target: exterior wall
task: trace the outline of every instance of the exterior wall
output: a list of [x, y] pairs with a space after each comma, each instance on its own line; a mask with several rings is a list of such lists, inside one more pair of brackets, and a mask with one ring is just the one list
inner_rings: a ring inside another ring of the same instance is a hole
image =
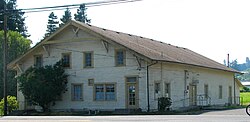
[[[139, 107], [146, 110], [146, 88], [146, 75], [146, 70], [144, 69], [138, 70], [138, 64], [135, 57], [130, 51], [118, 45], [114, 44], [109, 44], [109, 51], [107, 52], [101, 40], [94, 37], [90, 34], [86, 32], [79, 30], [77, 39], [83, 38], [83, 40], [70, 42], [76, 38], [72, 30], [70, 28], [66, 31], [52, 39], [57, 41], [66, 40], [70, 43], [65, 42], [61, 43], [56, 43], [48, 45], [49, 47], [49, 55], [42, 47], [38, 49], [31, 55], [27, 56], [19, 63], [23, 64], [20, 66], [24, 72], [29, 67], [34, 65], [34, 55], [43, 55], [43, 65], [49, 65], [53, 64], [58, 61], [62, 58], [62, 53], [71, 53], [71, 68], [65, 70], [67, 74], [69, 74], [67, 87], [67, 91], [62, 96], [62, 101], [57, 101], [55, 106], [52, 106], [52, 109], [91, 109], [126, 109], [125, 98], [125, 77], [132, 76], [137, 76], [139, 79], [138, 83], [139, 87]], [[88, 79], [94, 79], [94, 83], [115, 83], [116, 87], [116, 101], [94, 101], [94, 86], [88, 86]], [[71, 94], [71, 83], [83, 83], [83, 101], [72, 101]], [[122, 49], [126, 50], [126, 66], [121, 66], [119, 67], [115, 66], [115, 59], [114, 57], [116, 49]], [[83, 51], [94, 51], [94, 68], [84, 68], [83, 63]], [[18, 92], [18, 101], [20, 101], [20, 109], [26, 108], [24, 98], [21, 92]], [[142, 67], [146, 64], [142, 62]]]
[[[100, 38], [98, 38], [86, 31], [80, 30], [76, 36], [72, 29], [73, 27], [68, 27], [50, 40], [46, 46], [48, 52], [45, 51], [43, 47], [39, 47], [31, 54], [23, 58], [19, 63], [20, 68], [24, 71], [29, 67], [34, 65], [34, 55], [43, 55], [43, 65], [51, 65], [58, 61], [62, 58], [62, 53], [71, 53], [71, 68], [66, 69], [66, 73], [70, 76], [68, 78], [67, 91], [62, 96], [62, 101], [57, 101], [55, 106], [52, 106], [52, 109], [103, 109], [107, 110], [112, 109], [126, 109], [126, 95], [125, 91], [126, 87], [125, 78], [129, 76], [137, 76], [139, 80], [138, 82], [139, 90], [138, 96], [139, 106], [137, 106], [143, 110], [148, 110], [147, 101], [146, 64], [144, 60], [141, 61], [143, 69], [138, 70], [138, 64], [133, 52], [114, 43], [109, 43], [108, 53]], [[196, 80], [197, 91], [197, 95], [201, 95], [204, 94], [204, 84], [208, 84], [208, 94], [211, 99], [211, 105], [223, 105], [228, 102], [228, 90], [230, 85], [232, 88], [232, 92], [234, 92], [234, 82], [233, 73], [210, 69], [184, 65], [171, 63], [162, 63], [160, 62], [149, 67], [149, 98], [150, 109], [157, 109], [158, 104], [157, 102], [157, 98], [165, 95], [165, 83], [170, 83], [170, 89], [171, 87], [170, 95], [173, 102], [172, 109], [178, 109], [189, 106], [189, 99], [188, 86]], [[88, 86], [88, 79], [94, 79], [94, 83], [115, 83], [116, 87], [116, 101], [94, 101], [94, 86]], [[72, 101], [71, 96], [71, 85], [75, 83], [79, 83], [83, 84], [83, 101]], [[119, 67], [115, 66], [115, 50], [122, 49], [126, 50], [126, 66]], [[83, 63], [83, 51], [93, 51], [94, 55], [94, 68], [84, 68]], [[21, 91], [18, 91], [17, 96], [20, 103], [20, 109], [28, 109]], [[160, 83], [160, 94], [155, 94], [155, 84], [156, 82]], [[219, 92], [219, 85], [222, 85], [223, 94], [221, 99], [218, 98]], [[239, 96], [239, 92], [236, 91], [236, 96]], [[18, 69], [18, 74], [22, 73]], [[185, 80], [185, 70], [187, 75]], [[185, 93], [185, 88], [187, 92]], [[238, 90], [237, 86], [236, 90]]]
[[[223, 71], [204, 68], [197, 67], [178, 64], [170, 63], [158, 63], [157, 65], [153, 65], [150, 69], [150, 103], [151, 109], [157, 109], [157, 97], [165, 97], [164, 92], [165, 94], [165, 83], [170, 83], [170, 89], [171, 87], [170, 95], [173, 102], [171, 108], [174, 109], [180, 109], [184, 107], [190, 106], [190, 93], [189, 95], [190, 89], [190, 84], [195, 84], [197, 87], [197, 96], [204, 96], [205, 93], [204, 88], [204, 84], [208, 85], [208, 95], [211, 99], [211, 105], [224, 105], [229, 103], [229, 86], [233, 87], [232, 88], [232, 96], [234, 96], [234, 74], [232, 73]], [[161, 83], [161, 90], [160, 94], [155, 94], [155, 83], [157, 82]], [[222, 87], [222, 99], [219, 99], [219, 88], [220, 84]], [[239, 89], [236, 84], [235, 88], [236, 96], [239, 96]], [[185, 82], [185, 70], [187, 71], [186, 80], [186, 86], [184, 86]], [[185, 94], [184, 90], [187, 90], [186, 94]], [[200, 101], [197, 101], [198, 106]], [[201, 105], [205, 103], [200, 103]]]

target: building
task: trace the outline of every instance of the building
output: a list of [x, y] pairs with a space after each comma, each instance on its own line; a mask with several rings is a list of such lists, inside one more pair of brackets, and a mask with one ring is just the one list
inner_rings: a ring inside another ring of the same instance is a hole
[[242, 83], [241, 81], [242, 85], [248, 88], [250, 88], [250, 81], [242, 81]]
[[[153, 110], [157, 110], [158, 104], [157, 98], [162, 97], [170, 97], [173, 101], [171, 108], [175, 110], [184, 108], [185, 107], [205, 105], [222, 105], [236, 103], [239, 96], [239, 87], [234, 78], [234, 74], [238, 72], [188, 49], [172, 45], [146, 38], [120, 32], [113, 31], [74, 21], [70, 21], [64, 26], [60, 28], [50, 36], [39, 43], [26, 53], [9, 64], [8, 68], [17, 71], [17, 75], [19, 75], [31, 66], [42, 66], [54, 64], [62, 58], [68, 65], [65, 66], [66, 73], [70, 75], [68, 79], [68, 91], [62, 95], [62, 100], [56, 102], [56, 106], [51, 106], [51, 109], [73, 109], [81, 110], [85, 109], [96, 110], [131, 109]], [[26, 109], [29, 107], [21, 92], [18, 90], [17, 97], [20, 105], [20, 109]]]

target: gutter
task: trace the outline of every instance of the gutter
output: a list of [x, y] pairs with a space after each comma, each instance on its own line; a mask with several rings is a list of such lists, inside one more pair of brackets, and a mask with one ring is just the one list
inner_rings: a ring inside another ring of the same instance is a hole
[[147, 86], [147, 105], [148, 103], [147, 107], [148, 105], [147, 112], [150, 112], [150, 104], [149, 100], [150, 102], [149, 97], [149, 67], [158, 63], [158, 61], [154, 62], [156, 63], [152, 63], [148, 65], [147, 63], [147, 69], [146, 67], [147, 73], [147, 80], [146, 78]]

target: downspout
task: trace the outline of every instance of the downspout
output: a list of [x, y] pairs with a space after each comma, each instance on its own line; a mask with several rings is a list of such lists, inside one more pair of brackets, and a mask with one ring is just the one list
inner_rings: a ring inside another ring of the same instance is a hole
[[146, 67], [147, 73], [147, 80], [146, 78], [147, 86], [147, 105], [148, 103], [147, 107], [148, 105], [147, 112], [150, 112], [150, 104], [149, 100], [150, 102], [149, 97], [149, 67], [158, 63], [158, 61], [154, 62], [156, 63], [152, 63], [148, 65], [147, 63], [147, 69]]
[[[236, 78], [235, 73], [233, 77], [235, 78], [233, 78], [234, 80], [233, 79], [234, 85], [234, 104], [236, 104], [236, 92], [235, 91], [236, 87], [235, 89], [236, 85], [235, 87]], [[228, 53], [227, 62], [228, 63], [227, 67], [230, 68], [230, 63], [229, 59], [230, 57]], [[230, 98], [229, 97], [229, 99], [230, 99]]]
[[236, 88], [235, 87], [236, 83], [235, 85], [236, 81], [236, 76], [234, 74], [234, 105], [236, 105], [236, 94], [235, 90]]
[[185, 107], [186, 96], [187, 92], [187, 75], [188, 71], [187, 70], [183, 70], [185, 71], [184, 78], [184, 94], [183, 107]]

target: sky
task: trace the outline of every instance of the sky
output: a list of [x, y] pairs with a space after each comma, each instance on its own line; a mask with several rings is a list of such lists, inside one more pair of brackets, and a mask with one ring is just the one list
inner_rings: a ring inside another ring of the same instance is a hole
[[[227, 54], [230, 54], [230, 60], [237, 59], [239, 63], [244, 63], [246, 58], [250, 56], [250, 0], [142, 0], [142, 1], [104, 6], [90, 7], [87, 10], [87, 15], [91, 20], [91, 24], [99, 27], [145, 37], [181, 47], [185, 47], [220, 63], [223, 63], [223, 59], [227, 59]], [[40, 41], [44, 35], [47, 28], [47, 23], [50, 12], [41, 12], [37, 13], [25, 13], [26, 18], [25, 22], [28, 28], [28, 33], [32, 35], [29, 38], [33, 41], [33, 45]], [[18, 9], [64, 5], [85, 3], [99, 1], [105, 1], [103, 0], [17, 0]], [[55, 15], [61, 18], [65, 10], [54, 11]], [[75, 8], [71, 10], [72, 15], [77, 12]]]

